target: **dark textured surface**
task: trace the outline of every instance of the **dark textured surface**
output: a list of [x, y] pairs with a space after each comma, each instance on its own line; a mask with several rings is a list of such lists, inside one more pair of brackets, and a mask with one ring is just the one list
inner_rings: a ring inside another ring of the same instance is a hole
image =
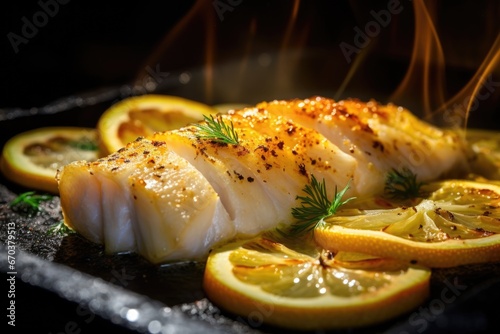
[[[281, 333], [279, 329], [262, 326], [251, 326], [243, 320], [220, 310], [205, 297], [202, 288], [203, 263], [186, 262], [162, 266], [152, 265], [135, 254], [105, 255], [101, 246], [88, 242], [75, 233], [63, 236], [47, 234], [49, 227], [61, 219], [58, 196], [42, 204], [42, 209], [36, 214], [20, 208], [13, 209], [9, 204], [21, 190], [0, 185], [0, 239], [6, 241], [8, 223], [14, 223], [16, 234], [16, 329], [36, 329], [41, 332], [59, 332], [74, 328], [80, 329], [84, 333], [99, 328], [115, 333], [142, 332], [161, 330], [171, 333]], [[426, 303], [414, 311], [390, 322], [368, 329], [332, 331], [332, 333], [451, 333], [489, 333], [499, 328], [497, 320], [495, 302], [500, 296], [500, 264], [492, 264], [433, 271], [432, 294]], [[9, 279], [6, 246], [0, 247], [2, 272]]]
[[[16, 300], [18, 307], [17, 328], [35, 328], [51, 331], [63, 330], [68, 323], [78, 320], [88, 328], [104, 326], [118, 330], [147, 330], [149, 326], [165, 326], [174, 332], [184, 333], [205, 331], [216, 333], [220, 332], [239, 333], [249, 331], [242, 324], [221, 316], [220, 311], [206, 300], [201, 287], [203, 264], [187, 262], [163, 266], [154, 266], [134, 254], [105, 255], [101, 246], [88, 242], [76, 234], [61, 236], [48, 233], [48, 229], [61, 219], [58, 196], [42, 204], [39, 212], [34, 213], [22, 208], [13, 209], [9, 204], [16, 195], [0, 184], [0, 239], [7, 240], [8, 223], [15, 224], [16, 240], [15, 269], [17, 281]], [[3, 273], [8, 273], [7, 248], [2, 244], [0, 261]], [[126, 317], [129, 309], [136, 309], [139, 315], [136, 322]], [[42, 323], [34, 323], [36, 317]]]
[[[264, 326], [253, 319], [242, 319], [219, 309], [206, 298], [202, 289], [203, 263], [184, 262], [165, 266], [154, 266], [135, 254], [105, 255], [101, 246], [89, 242], [76, 234], [61, 236], [48, 234], [48, 229], [62, 219], [58, 197], [42, 203], [40, 212], [32, 212], [22, 207], [12, 208], [9, 203], [19, 194], [30, 189], [20, 188], [0, 175], [0, 240], [7, 240], [9, 223], [15, 225], [16, 245], [16, 328], [49, 333], [72, 332], [87, 333], [97, 329], [103, 329], [113, 333], [146, 332], [155, 332], [160, 329], [167, 333], [282, 333], [280, 329]], [[500, 296], [500, 264], [492, 264], [433, 271], [431, 297], [421, 307], [390, 322], [366, 329], [330, 331], [334, 333], [492, 333], [499, 329], [496, 302]], [[40, 117], [46, 121], [64, 122], [65, 114], [77, 119], [79, 114], [95, 115], [110, 101], [103, 101], [93, 105], [73, 108], [52, 116], [39, 109], [40, 115], [28, 118]], [[0, 262], [4, 276], [8, 269], [6, 250], [3, 246], [0, 250]], [[2, 130], [13, 123], [0, 122]], [[138, 318], [134, 321], [130, 317], [137, 311]], [[25, 123], [16, 123], [21, 127]]]

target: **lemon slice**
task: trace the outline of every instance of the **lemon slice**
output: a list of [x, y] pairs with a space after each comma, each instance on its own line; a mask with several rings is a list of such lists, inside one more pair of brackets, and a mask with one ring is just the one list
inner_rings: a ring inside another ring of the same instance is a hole
[[218, 113], [216, 109], [205, 104], [179, 97], [163, 95], [144, 95], [124, 99], [114, 104], [102, 114], [98, 121], [97, 128], [100, 140], [100, 149], [104, 155], [114, 152], [121, 148], [138, 137], [143, 136], [148, 136], [156, 132], [176, 129], [186, 125], [203, 119], [203, 115], [213, 114]]
[[496, 180], [500, 180], [500, 132], [480, 129], [467, 129], [466, 133], [465, 133], [467, 141], [472, 149], [477, 155], [475, 159], [471, 162], [471, 166], [475, 174], [477, 174], [488, 179]]
[[7, 141], [3, 148], [2, 157], [0, 161], [0, 167], [4, 175], [13, 182], [31, 189], [41, 190], [53, 193], [59, 192], [55, 176], [58, 168], [73, 161], [80, 160], [92, 161], [98, 158], [97, 137], [96, 129], [75, 127], [44, 127], [18, 134]]
[[391, 257], [431, 267], [450, 267], [462, 265], [500, 261], [500, 186], [488, 183], [459, 180], [447, 180], [428, 185], [423, 189], [430, 195], [412, 207], [400, 207], [392, 209], [377, 209], [361, 210], [351, 209], [339, 210], [336, 215], [329, 218], [314, 231], [315, 239], [323, 248], [366, 253], [381, 257]]
[[361, 327], [383, 322], [409, 311], [421, 304], [428, 296], [429, 290], [430, 270], [422, 267], [410, 266], [371, 257], [352, 259], [344, 256], [341, 261], [336, 262], [334, 254], [288, 247], [283, 244], [264, 237], [259, 237], [250, 240], [237, 242], [220, 247], [210, 254], [207, 261], [203, 283], [204, 290], [211, 301], [253, 326], [265, 324], [294, 329], [309, 330]]

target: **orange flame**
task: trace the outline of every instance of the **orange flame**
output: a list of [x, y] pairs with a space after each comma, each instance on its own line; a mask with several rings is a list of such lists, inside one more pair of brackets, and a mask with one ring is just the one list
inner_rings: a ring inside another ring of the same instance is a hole
[[[500, 63], [500, 35], [498, 35], [487, 55], [476, 72], [468, 83], [454, 96], [450, 99], [440, 108], [435, 111], [435, 114], [442, 115], [444, 123], [451, 127], [462, 127], [466, 129], [470, 112], [475, 110], [478, 106], [479, 102], [489, 97], [493, 92], [493, 87], [487, 83], [488, 78], [494, 70]], [[486, 93], [481, 93], [482, 88], [486, 88]]]
[[348, 72], [336, 92], [334, 96], [334, 100], [340, 100], [342, 95], [343, 95], [346, 88], [356, 73], [359, 69], [369, 53], [374, 43], [370, 43], [368, 46], [360, 50], [360, 53], [355, 57], [351, 67], [350, 67]]
[[255, 18], [253, 18], [250, 23], [250, 26], [248, 36], [246, 39], [246, 42], [245, 51], [241, 60], [239, 75], [242, 79], [247, 68], [249, 59], [248, 59], [251, 52], [252, 47], [252, 43], [255, 37], [256, 32], [257, 28], [257, 22]]
[[213, 99], [213, 81], [214, 77], [213, 73], [214, 65], [214, 58], [216, 41], [215, 38], [215, 19], [214, 15], [207, 15], [206, 20], [206, 28], [205, 61], [204, 69], [205, 77], [205, 99], [207, 103], [211, 103]]
[[[145, 61], [134, 82], [136, 86], [142, 86], [151, 76], [151, 66], [166, 73], [167, 71], [182, 70], [195, 66], [201, 59], [205, 68], [204, 77], [206, 88], [206, 98], [210, 99], [212, 95], [213, 69], [215, 43], [215, 11], [210, 7], [212, 3], [202, 0], [197, 0], [187, 13], [180, 20], [164, 37], [155, 49]], [[178, 52], [178, 50], [183, 50], [188, 42], [190, 53]], [[197, 55], [204, 55], [204, 59], [199, 58]], [[152, 84], [159, 84], [159, 82], [155, 82]]]
[[[444, 95], [444, 56], [441, 44], [433, 22], [433, 16], [428, 10], [423, 0], [415, 0], [413, 3], [415, 14], [415, 31], [413, 49], [409, 67], [404, 78], [401, 83], [390, 98], [391, 102], [402, 104], [408, 103], [408, 101], [417, 102], [421, 102], [424, 115], [429, 115], [439, 106], [443, 105], [445, 100]], [[431, 90], [434, 94], [430, 94]]]
[[487, 95], [481, 95], [481, 90], [491, 74], [500, 62], [500, 34], [496, 39], [489, 52], [476, 72], [467, 84], [457, 93], [447, 100], [444, 93], [445, 89], [445, 61], [443, 49], [433, 22], [435, 3], [431, 1], [432, 7], [426, 7], [424, 0], [413, 1], [415, 16], [415, 36], [412, 54], [409, 67], [404, 78], [390, 98], [390, 101], [401, 104], [413, 103], [417, 105], [421, 103], [422, 116], [437, 122], [440, 116], [439, 125], [450, 127], [461, 127], [466, 128], [470, 112], [477, 108], [479, 101], [491, 95], [491, 87], [486, 87], [488, 90]]
[[[436, 2], [421, 0], [413, 0], [415, 23], [413, 47], [408, 68], [404, 77], [388, 100], [401, 105], [411, 105], [419, 116], [430, 118], [441, 117], [441, 121], [454, 126], [466, 126], [469, 113], [474, 110], [483, 87], [488, 78], [500, 61], [500, 37], [497, 37], [483, 63], [465, 87], [449, 100], [445, 96], [445, 59], [443, 49], [434, 22], [437, 6]], [[144, 79], [151, 75], [151, 66], [162, 72], [190, 69], [200, 64], [202, 71], [201, 81], [203, 92], [206, 103], [212, 103], [214, 99], [214, 91], [220, 91], [215, 83], [215, 65], [218, 60], [218, 42], [224, 41], [224, 36], [218, 41], [218, 24], [216, 14], [211, 1], [197, 0], [187, 13], [168, 33], [147, 60], [136, 82], [145, 83]], [[299, 69], [302, 52], [306, 51], [306, 43], [315, 19], [303, 20], [306, 4], [298, 0], [290, 1], [289, 13], [280, 41], [274, 84], [275, 94], [294, 91], [294, 70]], [[253, 16], [248, 23], [248, 31], [240, 50], [231, 50], [239, 53], [238, 64], [233, 81], [224, 90], [224, 98], [234, 99], [248, 93], [243, 87], [251, 64], [250, 59], [258, 29], [258, 18]], [[335, 99], [339, 99], [371, 52], [375, 43], [369, 43], [358, 55], [336, 92]], [[181, 52], [185, 46], [189, 42], [189, 53]], [[266, 63], [271, 62], [270, 57], [266, 52]]]
[[[300, 53], [304, 50], [304, 46], [309, 32], [309, 22], [304, 26], [301, 27], [301, 33], [295, 31], [301, 0], [294, 0], [291, 13], [282, 41], [277, 67], [277, 75], [275, 76], [277, 80], [276, 87], [277, 91], [285, 92], [290, 90], [290, 85], [292, 82], [290, 69], [294, 69], [298, 68], [297, 64], [300, 58]], [[292, 35], [294, 39], [295, 48], [294, 53], [291, 52], [292, 48]]]

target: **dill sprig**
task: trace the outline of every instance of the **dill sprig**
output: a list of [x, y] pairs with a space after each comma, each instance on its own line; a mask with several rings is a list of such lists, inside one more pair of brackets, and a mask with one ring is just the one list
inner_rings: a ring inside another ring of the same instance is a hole
[[215, 119], [213, 115], [208, 116], [204, 115], [205, 124], [198, 123], [194, 125], [198, 128], [197, 138], [202, 139], [206, 139], [221, 143], [237, 145], [239, 142], [238, 134], [234, 129], [233, 123], [226, 124], [219, 114]]
[[74, 230], [67, 226], [64, 222], [64, 220], [62, 220], [57, 223], [53, 225], [51, 225], [47, 231], [47, 234], [50, 235], [55, 235], [64, 236], [71, 233], [74, 233]]
[[414, 199], [422, 196], [421, 188], [425, 183], [417, 181], [417, 175], [408, 168], [404, 167], [399, 171], [395, 169], [387, 174], [384, 190], [386, 195], [392, 199], [406, 200], [410, 199]]
[[30, 191], [21, 194], [17, 197], [10, 203], [10, 207], [13, 208], [23, 205], [27, 205], [29, 209], [33, 210], [34, 211], [39, 211], [40, 209], [40, 203], [44, 201], [48, 201], [54, 197], [50, 195], [37, 195], [34, 191]]
[[289, 230], [291, 234], [299, 235], [313, 230], [324, 218], [335, 214], [340, 207], [349, 201], [354, 199], [356, 197], [351, 197], [345, 200], [341, 200], [349, 188], [349, 183], [339, 193], [337, 190], [337, 186], [335, 186], [334, 200], [328, 198], [326, 185], [324, 178], [321, 183], [312, 175], [311, 183], [306, 185], [303, 190], [308, 196], [299, 196], [295, 197], [301, 201], [301, 206], [292, 208], [292, 215], [298, 221], [291, 225]]

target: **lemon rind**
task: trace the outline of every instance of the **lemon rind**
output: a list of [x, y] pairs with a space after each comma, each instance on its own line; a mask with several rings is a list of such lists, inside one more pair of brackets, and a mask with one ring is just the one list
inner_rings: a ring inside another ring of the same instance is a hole
[[252, 317], [257, 313], [267, 323], [283, 327], [301, 329], [336, 328], [344, 328], [366, 326], [371, 325], [388, 320], [409, 311], [423, 302], [428, 297], [431, 272], [428, 268], [417, 266], [409, 266], [406, 273], [394, 277], [390, 284], [375, 291], [352, 297], [341, 297], [328, 294], [319, 297], [307, 298], [294, 298], [274, 295], [263, 290], [259, 286], [241, 281], [232, 273], [230, 265], [229, 256], [241, 244], [232, 244], [221, 247], [209, 256], [204, 278], [204, 286], [209, 299], [223, 308], [244, 317]]
[[76, 138], [86, 132], [95, 134], [95, 129], [84, 127], [42, 127], [20, 133], [10, 138], [4, 145], [0, 162], [0, 169], [5, 176], [10, 180], [24, 187], [37, 189], [53, 193], [58, 193], [58, 187], [56, 177], [56, 171], [36, 165], [26, 156], [22, 154], [23, 148], [34, 141], [42, 142], [47, 139], [59, 135], [71, 138]]
[[110, 136], [105, 133], [117, 133], [119, 125], [130, 119], [127, 111], [137, 107], [146, 108], [157, 107], [168, 108], [173, 107], [188, 115], [194, 119], [203, 119], [202, 114], [216, 113], [217, 110], [200, 102], [195, 101], [176, 96], [152, 94], [143, 95], [126, 98], [114, 104], [103, 113], [99, 119], [97, 125], [97, 130], [100, 135], [102, 150], [108, 153], [114, 152], [125, 145], [118, 136]]
[[500, 261], [500, 234], [473, 239], [458, 240], [454, 239], [437, 242], [422, 242], [409, 240], [380, 231], [347, 228], [336, 225], [325, 227], [319, 227], [315, 232], [315, 239], [319, 245], [325, 248], [345, 251], [362, 252], [381, 257], [389, 257], [407, 261], [434, 268], [443, 268], [471, 264], [493, 262]]

